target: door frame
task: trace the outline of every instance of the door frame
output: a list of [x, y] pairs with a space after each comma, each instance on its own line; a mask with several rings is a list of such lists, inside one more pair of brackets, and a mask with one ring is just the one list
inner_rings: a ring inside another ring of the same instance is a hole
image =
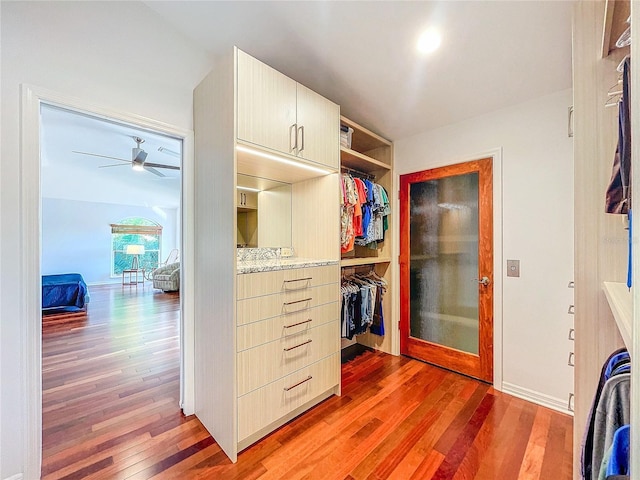
[[21, 221], [20, 230], [22, 245], [20, 250], [22, 271], [21, 284], [21, 326], [23, 345], [24, 391], [28, 400], [23, 414], [24, 448], [26, 455], [25, 478], [40, 478], [42, 455], [42, 358], [41, 287], [41, 208], [40, 107], [43, 103], [152, 130], [182, 140], [183, 144], [181, 171], [181, 261], [180, 332], [181, 351], [180, 382], [180, 406], [187, 415], [195, 412], [194, 341], [194, 132], [135, 114], [98, 106], [77, 98], [35, 86], [21, 84], [21, 131], [20, 180], [21, 196], [20, 215]]
[[[503, 278], [504, 274], [503, 229], [503, 215], [502, 200], [503, 196], [502, 175], [502, 159], [503, 155], [502, 146], [469, 154], [441, 155], [437, 160], [426, 158], [428, 159], [408, 163], [401, 171], [396, 171], [394, 188], [397, 193], [395, 198], [399, 198], [400, 188], [400, 176], [418, 170], [425, 170], [443, 167], [489, 157], [492, 158], [493, 166], [493, 282], [494, 287], [493, 298], [493, 318], [494, 322], [493, 341], [493, 387], [499, 391], [503, 391]], [[399, 266], [400, 258], [400, 209], [398, 201], [395, 211], [394, 229], [395, 239], [395, 253]], [[395, 315], [398, 320], [397, 339], [394, 343], [394, 353], [400, 354], [400, 301], [398, 301], [395, 308]], [[400, 269], [396, 268], [394, 274], [393, 281], [396, 286], [396, 298], [401, 299], [400, 280]]]
[[[493, 381], [493, 260], [493, 157], [486, 157], [467, 162], [463, 162], [443, 167], [423, 170], [406, 174], [401, 177], [400, 190], [400, 233], [402, 237], [400, 262], [401, 288], [401, 315], [400, 319], [401, 341], [401, 353], [448, 368], [460, 373], [489, 382]], [[411, 337], [410, 318], [411, 314], [409, 289], [406, 282], [410, 281], [410, 236], [408, 232], [411, 226], [409, 188], [413, 183], [469, 174], [478, 173], [478, 264], [477, 279], [487, 275], [491, 282], [485, 286], [478, 286], [478, 317], [479, 349], [477, 355], [426, 340]]]

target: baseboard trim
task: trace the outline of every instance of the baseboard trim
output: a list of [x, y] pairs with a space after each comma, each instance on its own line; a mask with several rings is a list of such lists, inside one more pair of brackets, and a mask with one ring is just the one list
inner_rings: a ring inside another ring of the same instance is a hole
[[568, 409], [568, 399], [566, 400], [561, 399], [544, 394], [506, 382], [503, 382], [502, 387], [502, 392], [506, 393], [542, 406], [573, 416], [573, 411]]
[[19, 473], [5, 479], [3, 480], [23, 480], [23, 474], [21, 473]]

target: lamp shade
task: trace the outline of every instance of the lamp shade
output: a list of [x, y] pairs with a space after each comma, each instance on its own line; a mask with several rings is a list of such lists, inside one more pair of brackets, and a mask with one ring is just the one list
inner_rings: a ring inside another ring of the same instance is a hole
[[125, 253], [129, 255], [141, 255], [145, 253], [145, 249], [144, 245], [128, 245], [127, 244]]

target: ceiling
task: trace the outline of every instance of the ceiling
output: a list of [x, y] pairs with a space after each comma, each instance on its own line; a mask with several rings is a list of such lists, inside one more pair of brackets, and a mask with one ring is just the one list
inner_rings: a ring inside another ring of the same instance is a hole
[[[233, 44], [340, 105], [342, 114], [390, 139], [397, 140], [571, 87], [571, 1], [429, 1], [294, 1], [146, 1], [150, 21], [160, 29], [173, 28], [213, 57], [230, 51]], [[180, 153], [181, 141], [128, 126], [56, 108], [42, 107], [42, 197], [81, 199], [92, 201], [175, 208], [179, 205], [180, 172], [163, 169], [164, 179], [147, 172], [135, 172], [126, 163], [72, 152], [77, 150], [130, 160], [134, 135], [146, 139], [142, 146], [149, 154], [147, 162], [179, 165], [178, 157], [157, 151], [159, 146]], [[417, 54], [414, 44], [425, 27], [435, 28], [443, 35], [440, 49], [427, 57]], [[98, 168], [119, 162], [124, 166]]]
[[[393, 141], [571, 87], [571, 24], [572, 2], [558, 1], [270, 1], [153, 1], [143, 2], [198, 45], [214, 56], [226, 52], [235, 45], [287, 75], [339, 104], [343, 114]], [[417, 55], [415, 47], [418, 36], [426, 26], [436, 28], [443, 35], [440, 49], [428, 56]]]
[[[160, 177], [147, 171], [134, 171], [130, 164], [121, 161], [73, 152], [84, 152], [127, 160], [132, 159], [132, 148], [137, 146], [132, 137], [136, 136], [146, 140], [141, 146], [148, 154], [145, 162], [179, 166], [182, 146], [181, 140], [122, 124], [43, 104], [41, 108], [41, 137], [42, 197], [165, 208], [177, 208], [180, 203], [180, 171], [161, 168], [157, 170], [166, 176]], [[119, 165], [114, 167], [100, 168], [107, 165]], [[161, 147], [168, 150], [159, 151]]]

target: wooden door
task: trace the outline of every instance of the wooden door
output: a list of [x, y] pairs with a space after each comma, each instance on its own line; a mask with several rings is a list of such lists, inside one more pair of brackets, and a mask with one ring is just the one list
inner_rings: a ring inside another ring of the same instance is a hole
[[296, 82], [238, 49], [237, 57], [237, 135], [239, 139], [280, 152], [294, 155], [296, 115]]
[[340, 121], [340, 113], [339, 106], [304, 86], [298, 83], [297, 90], [298, 156], [302, 158], [323, 164], [335, 169], [339, 169]]
[[400, 219], [401, 255], [400, 259], [401, 305], [401, 353], [489, 382], [493, 381], [493, 209], [492, 158], [473, 161], [400, 176]]

